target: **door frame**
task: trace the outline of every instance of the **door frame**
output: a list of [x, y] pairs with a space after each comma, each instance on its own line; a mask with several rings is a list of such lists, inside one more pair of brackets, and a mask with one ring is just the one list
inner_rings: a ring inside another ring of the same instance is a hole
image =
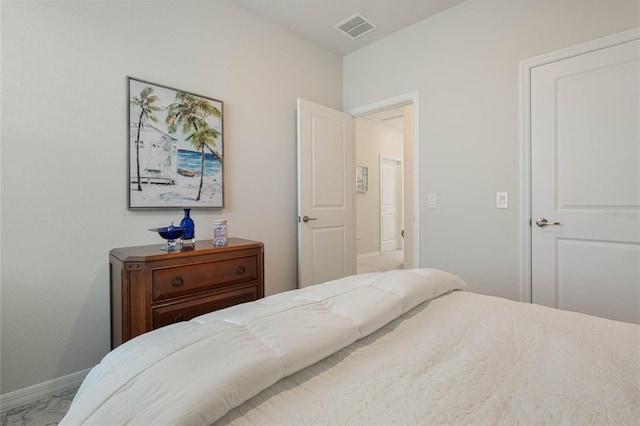
[[532, 206], [531, 175], [531, 110], [530, 105], [531, 95], [531, 70], [536, 67], [632, 41], [640, 38], [640, 27], [629, 30], [531, 58], [520, 62], [519, 67], [520, 105], [519, 117], [520, 137], [520, 227], [520, 239], [521, 243], [520, 264], [521, 281], [520, 286], [520, 301], [532, 303], [532, 237], [531, 210]]
[[[354, 117], [360, 117], [371, 114], [378, 111], [400, 106], [411, 104], [413, 105], [413, 120], [414, 156], [413, 160], [414, 172], [413, 178], [414, 182], [414, 190], [412, 195], [414, 203], [413, 220], [414, 218], [414, 256], [413, 263], [417, 269], [421, 266], [421, 248], [420, 225], [420, 176], [419, 125], [419, 91], [414, 91], [358, 107], [352, 108], [346, 111]], [[405, 157], [402, 161], [408, 161]]]

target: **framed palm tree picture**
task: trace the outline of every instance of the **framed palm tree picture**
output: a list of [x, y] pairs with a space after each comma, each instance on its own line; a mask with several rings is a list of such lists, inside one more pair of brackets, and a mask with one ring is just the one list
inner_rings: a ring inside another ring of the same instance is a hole
[[128, 195], [130, 209], [147, 208], [224, 208], [223, 176], [223, 101], [133, 78], [128, 76], [129, 120], [129, 162]]

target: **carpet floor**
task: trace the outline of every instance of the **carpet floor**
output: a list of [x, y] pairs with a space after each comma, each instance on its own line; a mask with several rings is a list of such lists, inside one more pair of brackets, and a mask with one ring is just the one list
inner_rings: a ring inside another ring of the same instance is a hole
[[2, 426], [49, 426], [58, 425], [67, 412], [72, 401], [78, 389], [77, 386], [55, 394], [45, 398], [1, 412], [0, 418]]
[[378, 255], [361, 257], [357, 259], [357, 273], [380, 272], [397, 269], [404, 269], [404, 254], [403, 250], [392, 250], [390, 251], [385, 251]]

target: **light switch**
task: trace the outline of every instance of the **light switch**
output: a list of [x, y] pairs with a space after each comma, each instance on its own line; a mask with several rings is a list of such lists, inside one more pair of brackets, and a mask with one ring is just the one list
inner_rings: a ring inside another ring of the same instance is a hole
[[427, 207], [430, 208], [437, 208], [437, 194], [433, 193], [429, 193], [427, 197]]
[[508, 192], [497, 192], [496, 195], [496, 208], [508, 208]]

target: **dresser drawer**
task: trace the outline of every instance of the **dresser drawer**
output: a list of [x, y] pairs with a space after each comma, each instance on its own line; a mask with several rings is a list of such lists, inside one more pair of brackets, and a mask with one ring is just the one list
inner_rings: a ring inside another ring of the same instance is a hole
[[258, 279], [258, 260], [256, 256], [248, 256], [208, 263], [153, 270], [152, 275], [152, 295], [153, 301], [158, 301], [209, 290], [215, 288], [235, 284], [254, 281]]
[[187, 301], [153, 309], [153, 329], [158, 328], [170, 324], [191, 319], [206, 313], [221, 309], [238, 304], [257, 300], [258, 294], [258, 287], [254, 286], [246, 288], [227, 292], [213, 296]]

